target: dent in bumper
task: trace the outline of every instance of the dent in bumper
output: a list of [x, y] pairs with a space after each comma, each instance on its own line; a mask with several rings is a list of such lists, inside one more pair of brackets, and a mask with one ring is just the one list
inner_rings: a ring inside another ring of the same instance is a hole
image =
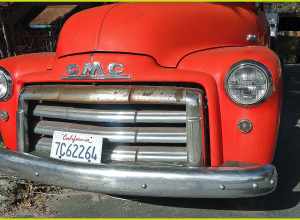
[[277, 173], [275, 167], [271, 165], [253, 167], [233, 168], [205, 168], [167, 167], [155, 166], [147, 167], [135, 165], [130, 166], [118, 165], [94, 165], [73, 163], [37, 157], [32, 155], [12, 152], [0, 148], [0, 170], [16, 176], [46, 184], [52, 184], [82, 190], [107, 193], [111, 194], [163, 197], [209, 198], [228, 198], [251, 197], [263, 195], [270, 193], [276, 188], [277, 182]]

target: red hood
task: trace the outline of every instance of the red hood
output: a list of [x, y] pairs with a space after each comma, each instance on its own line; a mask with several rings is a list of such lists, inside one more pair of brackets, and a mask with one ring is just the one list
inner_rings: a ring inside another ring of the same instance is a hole
[[175, 67], [181, 58], [190, 53], [195, 51], [218, 47], [251, 45], [246, 39], [247, 34], [256, 34], [258, 37], [257, 45], [265, 43], [264, 33], [265, 21], [255, 13], [252, 6], [246, 3], [236, 4], [189, 3], [168, 4], [166, 3], [154, 4], [141, 3], [137, 4], [127, 3], [129, 4], [113, 4], [94, 8], [83, 11], [71, 17], [66, 23], [62, 29], [58, 43], [57, 52], [58, 57], [74, 54], [97, 51], [98, 52], [116, 52], [140, 54], [151, 56], [162, 66]]

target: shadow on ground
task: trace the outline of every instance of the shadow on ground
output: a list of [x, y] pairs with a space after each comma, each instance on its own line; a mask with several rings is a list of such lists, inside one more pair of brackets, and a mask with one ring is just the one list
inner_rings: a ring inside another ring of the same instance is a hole
[[[279, 183], [275, 192], [269, 195], [257, 198], [245, 199], [177, 199], [171, 198], [167, 199], [157, 198], [125, 197], [131, 200], [165, 206], [169, 206], [186, 208], [207, 209], [230, 210], [253, 210], [257, 211], [264, 210], [282, 210], [291, 208], [297, 205], [300, 200], [300, 186], [297, 193], [297, 186], [300, 181], [300, 127], [296, 126], [298, 120], [300, 120], [300, 76], [295, 78], [295, 74], [291, 77], [289, 76], [289, 72], [286, 71], [284, 82], [283, 106], [281, 116], [281, 121], [277, 146], [275, 157], [273, 162], [277, 168], [279, 175]], [[300, 74], [300, 65], [298, 68]]]

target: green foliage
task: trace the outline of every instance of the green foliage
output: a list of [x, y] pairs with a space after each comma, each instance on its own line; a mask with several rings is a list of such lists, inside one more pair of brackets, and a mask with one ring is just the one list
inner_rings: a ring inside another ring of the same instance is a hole
[[290, 2], [288, 3], [265, 3], [265, 7], [270, 8], [270, 9], [278, 12], [279, 13], [296, 13], [300, 12], [300, 3], [296, 3]]

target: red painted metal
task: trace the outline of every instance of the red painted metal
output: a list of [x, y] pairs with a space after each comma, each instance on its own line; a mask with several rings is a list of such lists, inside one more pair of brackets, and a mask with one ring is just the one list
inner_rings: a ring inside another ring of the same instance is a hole
[[[202, 4], [115, 4], [86, 10], [72, 17], [66, 24], [61, 33], [58, 45], [57, 53], [44, 53], [19, 56], [1, 60], [0, 65], [8, 70], [11, 74], [14, 82], [13, 95], [8, 101], [0, 102], [0, 109], [9, 112], [9, 120], [5, 122], [1, 121], [0, 126], [5, 145], [12, 150], [16, 150], [16, 113], [18, 106], [18, 97], [22, 88], [26, 84], [39, 83], [81, 83], [80, 79], [71, 81], [61, 79], [68, 65], [72, 63], [80, 65], [93, 60], [100, 61], [105, 66], [112, 62], [119, 62], [125, 64], [125, 72], [131, 74], [131, 79], [97, 81], [99, 82], [150, 83], [189, 83], [204, 88], [208, 104], [210, 150], [211, 166], [219, 166], [225, 162], [236, 161], [263, 164], [271, 163], [274, 153], [279, 122], [282, 85], [280, 64], [278, 58], [266, 45], [268, 41], [267, 35], [266, 22], [263, 15], [256, 12], [252, 4]], [[232, 65], [243, 60], [253, 60], [263, 63], [272, 74], [273, 86], [273, 93], [265, 102], [251, 107], [242, 107], [232, 102], [226, 94], [224, 88], [224, 79]], [[253, 123], [253, 130], [247, 134], [241, 133], [236, 126], [240, 119], [250, 119]], [[246, 37], [248, 33], [257, 35], [259, 40], [255, 43], [246, 42]], [[85, 80], [84, 82], [94, 82]]]
[[236, 5], [228, 4], [195, 3], [167, 4], [132, 4], [117, 4], [94, 8], [80, 12], [68, 20], [61, 31], [60, 38], [58, 43], [57, 52], [58, 57], [77, 53], [97, 51], [100, 52], [123, 52], [148, 55], [153, 57], [161, 66], [175, 67], [179, 60], [184, 56], [189, 53], [210, 48], [233, 46], [238, 46], [253, 45], [253, 43], [247, 42], [246, 38], [247, 34], [256, 34], [258, 38], [256, 45], [263, 45], [266, 41], [264, 33], [265, 23], [248, 4], [240, 4]]

